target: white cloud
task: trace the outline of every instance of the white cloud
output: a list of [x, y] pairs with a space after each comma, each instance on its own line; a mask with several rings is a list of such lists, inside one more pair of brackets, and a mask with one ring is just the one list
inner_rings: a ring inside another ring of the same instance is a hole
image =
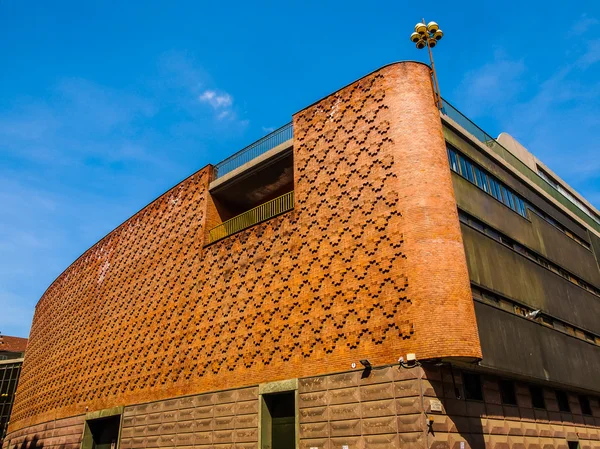
[[247, 126], [249, 120], [239, 120], [233, 98], [229, 93], [212, 89], [205, 89], [198, 97], [199, 102], [208, 105], [213, 111], [214, 116], [218, 121], [235, 123], [242, 127]]
[[169, 87], [171, 95], [175, 94], [178, 107], [185, 107], [191, 114], [195, 115], [199, 109], [210, 112], [210, 117], [229, 129], [236, 129], [242, 132], [248, 125], [248, 120], [239, 118], [238, 108], [231, 94], [216, 87], [217, 85], [210, 75], [200, 68], [199, 64], [189, 54], [182, 52], [170, 52], [161, 56], [160, 67], [167, 80], [163, 80], [157, 85], [161, 88]]
[[220, 109], [232, 107], [233, 101], [232, 96], [227, 93], [219, 93], [213, 90], [206, 90], [198, 97], [201, 102], [207, 103], [215, 109]]

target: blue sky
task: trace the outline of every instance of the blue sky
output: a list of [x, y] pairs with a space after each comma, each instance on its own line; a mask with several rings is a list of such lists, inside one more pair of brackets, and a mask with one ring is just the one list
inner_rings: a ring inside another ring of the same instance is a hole
[[215, 163], [291, 119], [291, 114], [382, 65], [395, 60], [426, 60], [426, 52], [416, 50], [407, 38], [420, 17], [437, 21], [447, 35], [434, 51], [443, 95], [492, 135], [507, 130], [597, 206], [600, 202], [600, 37], [600, 3], [596, 1], [462, 2], [334, 2], [252, 2], [136, 1], [56, 1], [0, 0], [0, 332], [10, 335], [27, 336], [35, 304], [51, 282], [88, 247], [170, 187], [208, 163]]

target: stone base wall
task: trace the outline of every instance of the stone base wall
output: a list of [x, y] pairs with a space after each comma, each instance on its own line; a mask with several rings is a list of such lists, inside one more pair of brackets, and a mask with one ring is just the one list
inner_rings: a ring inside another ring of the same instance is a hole
[[3, 443], [2, 449], [79, 449], [80, 447], [84, 428], [85, 418], [84, 414], [80, 416], [62, 419], [27, 427], [11, 433], [7, 435]]
[[402, 370], [395, 367], [373, 370], [368, 378], [362, 378], [362, 373], [358, 371], [334, 375], [299, 380], [300, 449], [317, 448], [322, 449], [345, 448], [379, 448], [424, 447], [424, 437], [425, 419], [421, 391], [422, 387], [428, 389], [430, 396], [434, 393], [427, 379], [423, 378], [423, 371], [418, 369]]
[[579, 449], [600, 449], [600, 405], [598, 397], [589, 397], [592, 416], [582, 414], [577, 394], [568, 392], [570, 413], [560, 412], [555, 392], [552, 388], [543, 387], [543, 391], [546, 409], [533, 408], [528, 383], [515, 381], [516, 406], [503, 405], [497, 376], [481, 374], [484, 401], [475, 401], [456, 398], [455, 386], [463, 399], [465, 395], [460, 370], [446, 368], [425, 370], [427, 378], [433, 387], [432, 393], [443, 402], [443, 413], [428, 413], [434, 418], [429, 439], [433, 442], [430, 447], [462, 449], [461, 442], [465, 443], [464, 448], [523, 449], [568, 449], [568, 441], [579, 441]]
[[[303, 379], [299, 381], [300, 449], [363, 449], [394, 448], [477, 449], [482, 448], [505, 449], [531, 449], [568, 448], [568, 441], [579, 441], [581, 449], [600, 449], [600, 404], [597, 398], [590, 398], [593, 416], [582, 415], [577, 395], [568, 393], [572, 413], [560, 413], [553, 389], [544, 388], [546, 410], [533, 408], [527, 384], [515, 382], [518, 406], [502, 405], [497, 377], [481, 374], [484, 401], [465, 400], [461, 369], [431, 366], [408, 369], [395, 367], [373, 370], [368, 378], [361, 378], [361, 373], [357, 372]], [[442, 403], [442, 412], [431, 412], [431, 402], [436, 400]]]
[[[503, 405], [496, 376], [481, 373], [483, 401], [465, 400], [461, 368], [429, 365], [407, 369], [398, 366], [373, 369], [367, 377], [359, 371], [299, 379], [297, 385], [299, 449], [480, 449], [569, 449], [568, 441], [579, 441], [579, 449], [600, 449], [600, 403], [597, 397], [589, 397], [593, 415], [584, 415], [581, 411], [577, 394], [567, 393], [571, 413], [560, 412], [554, 389], [543, 388], [546, 409], [533, 409], [527, 383], [515, 381], [516, 406]], [[236, 449], [255, 449], [259, 447], [260, 412], [260, 386], [183, 397], [126, 407], [123, 414], [119, 449], [165, 448]], [[2, 449], [79, 449], [86, 416], [78, 416], [29, 427], [9, 434]], [[441, 403], [441, 411], [432, 411], [432, 404]]]
[[125, 408], [119, 449], [159, 448], [166, 447], [171, 448], [180, 447], [221, 448], [254, 449], [258, 446], [258, 387], [216, 392], [145, 404]]

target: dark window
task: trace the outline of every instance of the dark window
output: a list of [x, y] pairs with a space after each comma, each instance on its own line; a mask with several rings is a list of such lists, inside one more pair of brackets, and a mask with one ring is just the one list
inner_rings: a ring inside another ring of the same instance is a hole
[[295, 447], [296, 443], [296, 419], [295, 396], [295, 392], [287, 392], [283, 393], [279, 393], [263, 395], [264, 406], [262, 408], [261, 426], [262, 440], [262, 448], [267, 447], [273, 449], [287, 449]]
[[587, 415], [592, 415], [592, 412], [590, 404], [589, 399], [588, 397], [584, 395], [580, 395], [579, 397], [580, 407], [581, 405], [582, 414]]
[[108, 417], [86, 421], [87, 427], [84, 433], [84, 440], [82, 443], [82, 449], [113, 449], [117, 447], [119, 435], [121, 414]]
[[502, 201], [502, 196], [499, 183], [494, 179], [490, 178], [490, 182], [492, 194], [497, 200]]
[[504, 404], [513, 405], [517, 405], [516, 395], [514, 386], [514, 382], [510, 380], [500, 380], [499, 383], [500, 390], [502, 402]]
[[524, 201], [501, 182], [497, 180], [466, 157], [449, 148], [447, 149], [449, 164], [451, 169], [474, 184], [487, 193], [490, 194], [503, 203], [508, 207], [523, 216], [527, 217], [526, 206]]
[[466, 160], [461, 156], [459, 156], [460, 168], [460, 173], [463, 177], [467, 178], [468, 176], [468, 169]]
[[596, 342], [595, 336], [587, 332], [584, 332], [585, 338], [588, 341], [594, 343]]
[[537, 386], [530, 386], [529, 388], [532, 401], [532, 404], [534, 408], [540, 408], [545, 409], [545, 402], [542, 388]]
[[556, 390], [556, 396], [559, 408], [560, 411], [565, 412], [570, 412], [570, 408], [568, 398], [568, 396], [566, 392], [560, 390]]
[[490, 228], [486, 227], [485, 230], [486, 235], [487, 235], [495, 240], [500, 241], [501, 239], [501, 238], [500, 234], [496, 231]]
[[451, 169], [456, 172], [458, 172], [458, 160], [457, 155], [454, 151], [450, 150], [448, 150], [449, 161]]
[[568, 449], [580, 449], [579, 443], [576, 441], [568, 441]]
[[483, 400], [483, 396], [481, 383], [481, 379], [479, 374], [469, 373], [463, 373], [463, 385], [465, 394], [465, 398], [471, 400]]
[[473, 166], [470, 161], [466, 160], [466, 165], [467, 169], [466, 174], [467, 177], [470, 182], [475, 183], [475, 180], [473, 172]]

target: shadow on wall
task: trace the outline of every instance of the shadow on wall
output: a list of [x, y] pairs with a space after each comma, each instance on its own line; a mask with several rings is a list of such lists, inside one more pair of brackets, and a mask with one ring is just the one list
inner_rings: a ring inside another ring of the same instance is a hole
[[[29, 438], [25, 438], [21, 444], [16, 444], [11, 446], [9, 442], [8, 449], [23, 449], [44, 449], [44, 443], [40, 441], [40, 439], [37, 435], [33, 435], [30, 442]], [[55, 449], [65, 449], [66, 446], [63, 444], [59, 446], [55, 446]]]
[[[443, 367], [441, 370], [442, 382], [432, 382], [431, 384], [436, 398], [443, 398], [444, 405], [446, 409], [446, 415], [451, 421], [455, 428], [453, 433], [466, 442], [470, 448], [477, 449], [486, 447], [481, 420], [485, 414], [481, 412], [478, 417], [469, 417], [467, 410], [467, 402], [464, 398], [464, 392], [462, 386], [462, 379], [460, 379], [460, 371]], [[451, 430], [447, 427], [440, 428], [433, 424], [426, 430], [435, 440], [436, 432], [446, 433]], [[448, 449], [450, 445], [438, 442], [431, 447]]]
[[39, 437], [36, 435], [34, 435], [30, 442], [27, 437], [21, 444], [15, 444], [12, 449], [42, 449], [43, 447], [43, 443], [39, 441]]
[[[21, 444], [15, 444], [11, 449], [43, 449], [44, 445], [39, 439], [38, 435], [34, 435], [30, 441], [27, 437]], [[65, 445], [57, 446], [57, 449], [64, 449]], [[8, 448], [10, 449], [10, 444]]]

